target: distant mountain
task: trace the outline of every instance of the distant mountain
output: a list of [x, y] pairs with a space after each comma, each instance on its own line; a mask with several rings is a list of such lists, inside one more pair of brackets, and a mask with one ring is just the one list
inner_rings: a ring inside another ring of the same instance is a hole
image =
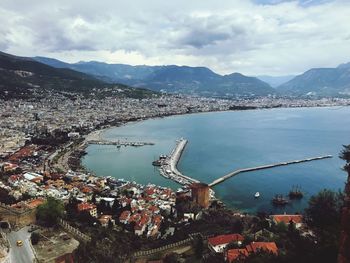
[[339, 65], [337, 68], [340, 69], [349, 69], [350, 67], [350, 62], [346, 63], [344, 63]]
[[340, 65], [336, 68], [317, 68], [311, 69], [302, 74], [297, 76], [291, 80], [279, 86], [277, 89], [285, 94], [303, 96], [317, 96], [321, 97], [326, 96], [350, 96], [350, 63]]
[[[58, 68], [52, 67], [34, 60], [30, 58], [20, 57], [0, 52], [0, 98], [27, 97], [34, 93], [48, 91], [63, 92], [78, 93], [86, 95], [92, 94], [107, 95], [114, 94], [122, 96], [137, 96], [153, 92], [141, 90], [128, 87], [124, 85], [113, 85], [99, 80], [92, 76], [66, 68]], [[57, 65], [61, 62], [56, 61]]]
[[287, 82], [295, 77], [295, 75], [278, 76], [274, 76], [262, 75], [260, 76], [255, 76], [259, 79], [267, 83], [272, 87], [275, 88]]
[[157, 91], [208, 96], [228, 97], [243, 96], [264, 96], [275, 93], [275, 90], [266, 83], [254, 77], [248, 77], [238, 73], [224, 76], [215, 73], [209, 69], [204, 67], [196, 67], [169, 65], [170, 66], [133, 66], [122, 64], [110, 64], [92, 61], [93, 62], [82, 62], [71, 64], [52, 59], [40, 57], [35, 57], [36, 60], [54, 67], [64, 68], [68, 68], [93, 75], [106, 81], [121, 83], [137, 87], [146, 88]]

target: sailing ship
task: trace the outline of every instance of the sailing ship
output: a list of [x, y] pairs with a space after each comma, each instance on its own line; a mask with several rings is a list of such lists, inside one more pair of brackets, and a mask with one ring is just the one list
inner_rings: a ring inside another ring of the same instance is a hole
[[285, 198], [284, 198], [282, 194], [276, 194], [274, 198], [272, 200], [273, 205], [279, 206], [283, 206], [289, 203], [289, 201]]
[[297, 185], [295, 187], [294, 185], [289, 193], [289, 198], [292, 199], [299, 199], [303, 198], [303, 192], [301, 191], [301, 187]]

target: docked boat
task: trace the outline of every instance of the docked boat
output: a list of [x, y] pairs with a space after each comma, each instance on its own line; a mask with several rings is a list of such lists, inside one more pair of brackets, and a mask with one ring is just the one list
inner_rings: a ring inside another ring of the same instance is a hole
[[161, 160], [156, 160], [152, 162], [152, 165], [155, 166], [161, 166], [162, 163]]
[[167, 156], [165, 155], [160, 155], [158, 160], [153, 161], [152, 164], [152, 165], [157, 166], [161, 166], [165, 163]]
[[272, 203], [277, 206], [283, 206], [289, 203], [289, 202], [285, 197], [284, 199], [283, 195], [278, 195], [278, 194], [272, 199]]
[[260, 193], [258, 192], [256, 192], [254, 196], [255, 198], [259, 198], [260, 197]]
[[293, 186], [290, 192], [289, 193], [289, 198], [292, 199], [299, 199], [303, 198], [303, 192], [301, 191], [301, 187], [299, 186]]

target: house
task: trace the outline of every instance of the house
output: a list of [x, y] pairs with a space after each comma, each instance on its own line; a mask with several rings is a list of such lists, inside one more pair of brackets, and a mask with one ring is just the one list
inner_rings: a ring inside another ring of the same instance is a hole
[[236, 249], [229, 249], [226, 254], [226, 260], [230, 263], [240, 260], [241, 260], [253, 253], [257, 253], [260, 251], [264, 251], [272, 253], [276, 255], [278, 254], [278, 249], [275, 243], [276, 242], [252, 242], [244, 248]]
[[262, 250], [270, 252], [276, 255], [278, 254], [278, 249], [275, 242], [253, 242], [246, 246], [248, 253], [256, 253]]
[[77, 206], [78, 212], [80, 213], [84, 211], [90, 212], [88, 213], [93, 217], [97, 218], [97, 210], [96, 205], [84, 202], [83, 203], [79, 203]]
[[283, 214], [281, 215], [273, 215], [271, 216], [274, 223], [277, 224], [284, 222], [287, 226], [288, 225], [292, 222], [294, 223], [296, 228], [298, 229], [299, 228], [303, 225], [303, 216], [301, 215], [291, 215]]
[[0, 164], [0, 170], [2, 170], [4, 172], [10, 172], [15, 171], [18, 167], [19, 169], [19, 166], [15, 164], [11, 163], [3, 163], [5, 164]]
[[23, 178], [23, 176], [21, 175], [11, 175], [8, 179], [8, 183], [11, 185], [13, 185], [17, 182], [22, 180]]
[[130, 211], [123, 211], [120, 216], [119, 219], [120, 222], [124, 224], [127, 224], [130, 217], [131, 213]]
[[114, 225], [115, 225], [115, 221], [116, 220], [112, 219], [112, 215], [103, 215], [98, 219], [101, 224], [101, 226], [106, 227], [108, 226], [109, 222], [109, 221]]
[[242, 241], [244, 241], [244, 237], [242, 235], [238, 234], [229, 234], [225, 235], [221, 235], [209, 238], [208, 239], [208, 246], [213, 252], [218, 253], [222, 253], [228, 244], [234, 242], [238, 244], [238, 245], [242, 244]]
[[190, 220], [194, 220], [195, 218], [195, 217], [194, 213], [184, 213], [183, 220], [184, 222], [188, 222]]
[[241, 249], [232, 249], [228, 250], [226, 255], [226, 259], [229, 263], [233, 262], [237, 260], [241, 260], [248, 256], [249, 255], [247, 249], [245, 248]]
[[43, 181], [43, 176], [39, 174], [30, 172], [26, 172], [28, 173], [24, 173], [23, 176], [26, 180], [31, 181], [37, 183], [39, 183]]
[[137, 222], [134, 228], [135, 235], [140, 236], [143, 234], [146, 228], [146, 225], [141, 223], [142, 222], [138, 222], [138, 224]]

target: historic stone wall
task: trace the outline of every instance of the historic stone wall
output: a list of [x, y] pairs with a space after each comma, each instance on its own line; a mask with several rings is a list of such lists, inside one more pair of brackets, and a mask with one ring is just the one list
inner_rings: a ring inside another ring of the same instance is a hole
[[21, 226], [29, 224], [35, 223], [36, 219], [36, 209], [24, 208], [18, 208], [9, 206], [2, 203], [0, 203], [0, 221], [8, 221], [11, 225], [12, 226]]

